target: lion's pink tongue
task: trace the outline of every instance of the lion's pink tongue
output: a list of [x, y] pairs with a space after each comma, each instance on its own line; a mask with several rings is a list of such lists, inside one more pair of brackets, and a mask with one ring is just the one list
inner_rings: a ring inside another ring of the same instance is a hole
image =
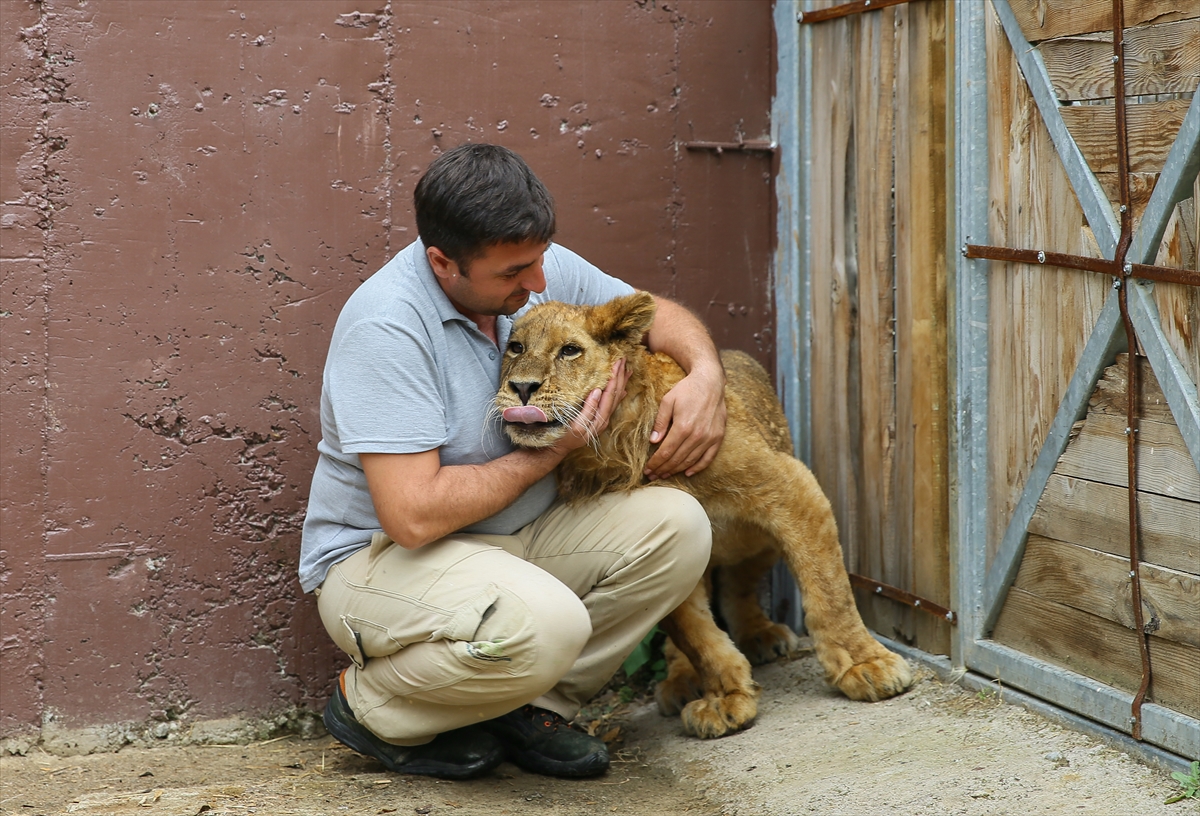
[[543, 423], [549, 421], [543, 410], [537, 407], [527, 405], [506, 408], [502, 413], [503, 419], [508, 422], [525, 424], [538, 423]]

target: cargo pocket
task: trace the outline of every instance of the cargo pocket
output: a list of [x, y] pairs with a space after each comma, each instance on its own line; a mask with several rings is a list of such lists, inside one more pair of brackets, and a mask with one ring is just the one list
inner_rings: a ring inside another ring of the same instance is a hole
[[525, 604], [509, 592], [502, 590], [478, 620], [478, 625], [468, 634], [464, 628], [456, 633], [458, 637], [448, 638], [451, 652], [464, 665], [476, 671], [498, 671], [511, 675], [523, 675], [533, 662], [533, 627]]

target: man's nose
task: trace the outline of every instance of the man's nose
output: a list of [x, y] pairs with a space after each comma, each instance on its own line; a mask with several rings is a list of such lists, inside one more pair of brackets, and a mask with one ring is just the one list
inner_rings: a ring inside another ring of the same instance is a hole
[[544, 274], [543, 263], [540, 258], [538, 262], [531, 267], [522, 278], [521, 283], [523, 288], [534, 293], [542, 293], [546, 287], [546, 282]]

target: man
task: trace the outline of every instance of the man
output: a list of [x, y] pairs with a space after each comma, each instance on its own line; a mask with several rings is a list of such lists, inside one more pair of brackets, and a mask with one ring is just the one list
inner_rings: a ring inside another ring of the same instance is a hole
[[[554, 469], [567, 453], [603, 430], [626, 385], [623, 362], [619, 360], [605, 389], [593, 393], [567, 435], [553, 449], [516, 450], [506, 441], [491, 410], [513, 316], [531, 301], [603, 302], [633, 290], [550, 241], [555, 229], [553, 204], [546, 190], [516, 153], [493, 145], [463, 145], [436, 158], [416, 187], [414, 198], [419, 237], [351, 295], [336, 324], [324, 373], [321, 406], [322, 437], [304, 529], [299, 573], [304, 591], [316, 591], [321, 618], [333, 639], [351, 658], [324, 713], [325, 724], [338, 740], [398, 772], [464, 779], [486, 773], [506, 757], [529, 771], [572, 777], [602, 774], [610, 762], [603, 742], [571, 728], [567, 722], [610, 677], [649, 629], [690, 594], [706, 566], [712, 534], [702, 507], [684, 492], [654, 485], [571, 509], [555, 501]], [[647, 465], [648, 480], [701, 470], [714, 459], [724, 434], [723, 368], [707, 332], [696, 318], [677, 304], [661, 300], [646, 343], [676, 358], [688, 374], [664, 400], [654, 427], [659, 449]]]

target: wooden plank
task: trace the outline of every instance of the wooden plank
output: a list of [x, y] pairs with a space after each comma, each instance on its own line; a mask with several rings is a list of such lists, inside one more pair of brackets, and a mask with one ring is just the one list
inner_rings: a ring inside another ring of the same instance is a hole
[[[1137, 173], [1156, 173], [1162, 170], [1168, 153], [1182, 124], [1191, 100], [1171, 99], [1169, 100], [1127, 105], [1127, 125], [1129, 148], [1130, 171]], [[1111, 105], [1081, 105], [1063, 107], [1060, 112], [1067, 127], [1094, 173], [1117, 172], [1115, 107]]]
[[[1128, 492], [1126, 488], [1056, 474], [1050, 479], [1028, 528], [1030, 533], [1121, 556], [1128, 556]], [[1139, 505], [1141, 528], [1141, 557], [1144, 562], [1195, 575], [1200, 573], [1200, 503], [1139, 491]]]
[[[908, 345], [912, 340], [910, 331], [912, 298], [909, 260], [914, 250], [912, 244], [921, 240], [913, 232], [906, 197], [912, 188], [914, 174], [920, 172], [913, 165], [914, 114], [908, 108], [920, 68], [920, 55], [913, 51], [911, 43], [911, 8], [906, 7], [897, 12], [897, 59], [895, 93], [895, 135], [893, 144], [895, 172], [895, 236], [896, 254], [894, 331], [896, 412], [895, 449], [891, 479], [895, 485], [896, 510], [893, 519], [901, 545], [888, 558], [890, 571], [904, 577], [901, 586], [912, 585], [913, 528], [917, 493], [914, 477], [915, 450], [913, 383], [915, 359]], [[915, 615], [904, 609], [903, 621], [909, 637], [915, 637]]]
[[[1140, 424], [1138, 452], [1138, 490], [1194, 502], [1200, 501], [1200, 476], [1176, 425], [1146, 420]], [[1079, 434], [1070, 443], [1060, 459], [1056, 472], [1062, 475], [1091, 480], [1121, 487], [1128, 487], [1125, 417], [1093, 413], [1081, 424]]]
[[[1033, 44], [1043, 40], [1112, 30], [1112, 0], [1008, 0], [1026, 38]], [[1181, 3], [1177, 0], [1124, 0], [1125, 26], [1133, 27], [1152, 22], [1162, 23], [1200, 17], [1200, 11], [1193, 4]]]
[[[1200, 81], [1200, 18], [1127, 29], [1125, 33], [1126, 93], [1131, 96], [1193, 92]], [[1115, 92], [1112, 33], [1104, 33], [1083, 37], [1069, 37], [1042, 42], [1039, 47], [1057, 96], [1063, 102], [1114, 98]]]
[[[1031, 534], [1015, 585], [1043, 599], [1066, 605], [1117, 623], [1136, 631], [1133, 610], [1129, 558]], [[1144, 623], [1157, 637], [1200, 647], [1200, 578], [1186, 573], [1142, 563], [1139, 571]]]
[[847, 398], [858, 389], [851, 387], [851, 346], [856, 340], [852, 317], [854, 291], [847, 270], [847, 159], [853, 116], [853, 95], [847, 92], [853, 82], [851, 20], [841, 19], [812, 27], [812, 109], [824, 112], [812, 121], [812, 161], [810, 167], [811, 201], [803, 202], [811, 222], [811, 331], [816, 340], [812, 345], [810, 396], [812, 402], [811, 469], [832, 503], [842, 542], [856, 542], [859, 499], [851, 453], [844, 447], [856, 425], [857, 407]]
[[1200, 287], [1188, 287], [1181, 284], [1156, 283], [1153, 294], [1158, 310], [1161, 325], [1168, 344], [1189, 376], [1194, 387], [1200, 380]]
[[[896, 430], [895, 357], [894, 349], [895, 292], [893, 172], [892, 150], [895, 115], [893, 92], [896, 74], [896, 9], [887, 7], [878, 13], [858, 16], [854, 138], [855, 173], [854, 178], [858, 304], [858, 347], [852, 363], [858, 367], [860, 434], [855, 443], [862, 500], [858, 538], [849, 542], [849, 562], [854, 572], [896, 584], [895, 555], [902, 546], [894, 516], [897, 508], [896, 483], [892, 477]], [[865, 621], [878, 632], [893, 632], [907, 640], [912, 637], [905, 610], [886, 599], [865, 595], [860, 601]]]
[[[1090, 399], [1088, 411], [1123, 417], [1127, 415], [1126, 399], [1128, 354], [1118, 354], [1117, 363], [1106, 368]], [[1138, 356], [1140, 385], [1137, 414], [1141, 419], [1163, 423], [1175, 423], [1174, 418], [1153, 370], [1146, 358]]]
[[[898, 19], [907, 20], [906, 35], [901, 41], [901, 81], [897, 83], [896, 185], [896, 261], [897, 429], [898, 433], [897, 478], [911, 490], [911, 499], [898, 509], [912, 591], [947, 607], [949, 603], [948, 419], [946, 415], [947, 369], [946, 271], [946, 12], [944, 3], [912, 4], [898, 13]], [[944, 621], [927, 615], [914, 616], [916, 644], [927, 651], [949, 652], [949, 629]]]
[[[1130, 201], [1134, 215], [1134, 223], [1133, 227], [1135, 231], [1146, 209], [1160, 174], [1156, 173], [1131, 173], [1129, 177], [1130, 181]], [[1120, 200], [1119, 174], [1115, 172], [1096, 173], [1096, 177], [1107, 199], [1113, 203], [1114, 208], [1119, 206]], [[1095, 256], [1101, 254], [1097, 249]]]
[[[1141, 680], [1141, 665], [1136, 633], [1121, 625], [1059, 603], [1040, 598], [1020, 588], [1012, 588], [994, 631], [994, 640], [1030, 655], [1129, 692], [1137, 691]], [[1150, 698], [1153, 702], [1192, 717], [1200, 717], [1200, 696], [1195, 692], [1200, 686], [1200, 648], [1150, 636], [1152, 679]]]
[[1155, 260], [1156, 265], [1165, 266], [1182, 269], [1196, 269], [1197, 237], [1194, 231], [1194, 224], [1196, 213], [1196, 199], [1190, 198], [1178, 203], [1171, 215]]

